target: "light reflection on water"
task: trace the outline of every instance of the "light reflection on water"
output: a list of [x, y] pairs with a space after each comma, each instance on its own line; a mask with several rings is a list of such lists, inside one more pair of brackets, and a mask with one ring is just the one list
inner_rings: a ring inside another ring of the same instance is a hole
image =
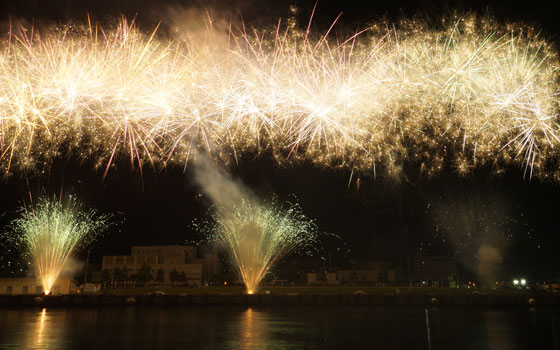
[[559, 337], [560, 314], [558, 309], [539, 308], [535, 309], [519, 308], [502, 309], [385, 307], [258, 307], [248, 308], [228, 306], [216, 307], [177, 307], [173, 308], [129, 307], [24, 309], [0, 309], [0, 349], [21, 349], [120, 348], [148, 349], [161, 348], [214, 349], [226, 350], [231, 349], [351, 349], [355, 348], [394, 349], [494, 349], [498, 350], [543, 348], [560, 350]]
[[258, 311], [254, 311], [250, 306], [242, 315], [243, 321], [240, 322], [240, 328], [241, 332], [240, 337], [242, 348], [246, 349], [250, 349], [257, 348], [262, 345], [266, 343], [266, 335], [264, 329], [266, 326], [265, 319], [264, 321]]
[[6, 328], [14, 331], [6, 337], [0, 330], [0, 348], [36, 349], [55, 348], [59, 348], [64, 347], [64, 338], [65, 327], [57, 327], [57, 325], [65, 323], [65, 313], [53, 312], [48, 312], [46, 308], [41, 309], [23, 310], [9, 310], [7, 311], [0, 309], [0, 328]]
[[[51, 323], [50, 320], [47, 320], [47, 315], [46, 308], [43, 308], [38, 319], [37, 323], [38, 325], [36, 331], [28, 338], [33, 341], [35, 347], [46, 347], [46, 344], [44, 342], [44, 335], [47, 330], [45, 330], [45, 323], [48, 326], [52, 325], [52, 321]], [[35, 337], [32, 336], [35, 335]]]

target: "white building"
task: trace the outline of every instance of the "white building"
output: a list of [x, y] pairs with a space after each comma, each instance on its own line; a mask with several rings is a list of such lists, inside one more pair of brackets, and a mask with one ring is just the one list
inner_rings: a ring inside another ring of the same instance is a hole
[[[28, 294], [39, 294], [44, 293], [40, 278], [24, 277], [26, 278], [0, 278], [0, 294], [11, 294], [15, 295]], [[58, 278], [53, 286], [51, 290], [51, 294], [69, 294], [77, 291], [77, 287], [76, 282], [70, 278]]]
[[119, 256], [104, 256], [102, 262], [102, 271], [107, 270], [112, 273], [116, 268], [127, 271], [128, 276], [131, 276], [139, 271], [142, 266], [146, 264], [150, 266], [153, 278], [155, 279], [159, 269], [163, 270], [164, 284], [171, 284], [170, 277], [170, 272], [174, 270], [180, 273], [184, 273], [186, 278], [186, 283], [190, 285], [201, 285], [203, 276], [209, 276], [219, 271], [219, 262], [217, 253], [215, 251], [205, 254], [203, 258], [196, 258], [196, 246], [167, 245], [169, 246], [133, 246], [131, 250], [131, 255]]

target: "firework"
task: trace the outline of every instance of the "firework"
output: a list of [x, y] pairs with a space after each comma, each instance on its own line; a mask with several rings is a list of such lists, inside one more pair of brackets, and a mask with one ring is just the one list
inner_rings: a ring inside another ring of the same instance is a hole
[[74, 197], [69, 197], [66, 205], [52, 199], [42, 198], [28, 210], [23, 207], [21, 217], [13, 221], [14, 243], [24, 250], [31, 260], [37, 274], [41, 281], [45, 294], [49, 294], [52, 287], [72, 254], [92, 242], [96, 235], [107, 226], [107, 217], [97, 215], [95, 211], [81, 211]]
[[261, 281], [273, 265], [295, 249], [316, 240], [317, 226], [302, 213], [298, 205], [290, 205], [286, 208], [279, 205], [274, 201], [268, 204], [261, 205], [244, 199], [240, 204], [227, 209], [223, 208], [219, 210], [213, 216], [211, 221], [199, 226], [200, 230], [211, 236], [224, 247], [231, 257], [235, 269], [247, 288], [247, 293], [252, 294], [256, 292]]
[[71, 25], [41, 30], [12, 30], [0, 46], [0, 164], [4, 170], [33, 171], [49, 166], [51, 162], [66, 153], [87, 160], [107, 172], [116, 159], [127, 158], [132, 164], [159, 166], [187, 163], [201, 151], [221, 159], [230, 159], [246, 152], [272, 154], [281, 165], [304, 160], [322, 166], [348, 167], [365, 173], [383, 169], [391, 174], [406, 166], [417, 166], [421, 173], [431, 177], [450, 167], [463, 174], [487, 164], [499, 172], [509, 166], [523, 167], [528, 175], [560, 180], [559, 155], [560, 132], [557, 100], [560, 62], [556, 51], [529, 26], [496, 24], [492, 19], [470, 16], [445, 18], [437, 30], [417, 21], [404, 21], [396, 26], [379, 23], [342, 41], [338, 36], [299, 30], [293, 19], [272, 29], [231, 30], [222, 36], [210, 26], [203, 40], [188, 34], [172, 40], [154, 32], [147, 35], [125, 20], [111, 28]]

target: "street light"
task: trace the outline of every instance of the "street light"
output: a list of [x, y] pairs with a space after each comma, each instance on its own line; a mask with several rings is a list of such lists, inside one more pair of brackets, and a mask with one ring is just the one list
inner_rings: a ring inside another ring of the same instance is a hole
[[526, 280], [525, 279], [521, 279], [520, 284], [522, 285], [520, 286], [525, 286], [526, 284]]
[[515, 286], [519, 285], [520, 281], [519, 283], [519, 280], [515, 279], [514, 278], [513, 283]]

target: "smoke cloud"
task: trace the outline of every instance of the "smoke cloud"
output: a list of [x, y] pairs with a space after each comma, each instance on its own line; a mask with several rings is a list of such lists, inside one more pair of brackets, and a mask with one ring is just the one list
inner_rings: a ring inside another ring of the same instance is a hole
[[186, 39], [190, 42], [194, 42], [203, 43], [207, 46], [212, 44], [216, 47], [223, 46], [228, 39], [231, 22], [227, 19], [211, 9], [196, 6], [184, 7], [177, 5], [175, 6], [169, 6], [156, 12], [156, 17], [162, 19], [163, 23], [167, 26], [171, 35], [179, 39]]
[[496, 279], [496, 272], [498, 267], [501, 263], [503, 259], [499, 250], [493, 246], [487, 245], [482, 245], [478, 250], [478, 274], [482, 281], [491, 286]]
[[[429, 210], [434, 217], [435, 231], [433, 241], [426, 245], [431, 247], [445, 245], [452, 248], [458, 261], [469, 271], [477, 274], [479, 281], [488, 286], [494, 285], [495, 281], [501, 279], [500, 271], [507, 249], [519, 226], [518, 215], [512, 204], [512, 200], [502, 193], [493, 193], [476, 188], [472, 188], [466, 193], [459, 191], [454, 191], [433, 201], [433, 206]], [[429, 250], [426, 254], [432, 254]]]
[[217, 205], [220, 210], [228, 210], [237, 205], [243, 200], [250, 201], [253, 203], [258, 203], [256, 196], [238, 180], [233, 178], [231, 175], [217, 165], [207, 157], [199, 154], [194, 162], [194, 179], [204, 192], [209, 198], [213, 204]]
[[79, 260], [74, 257], [70, 256], [66, 262], [60, 274], [60, 277], [73, 277], [77, 275], [84, 270], [85, 263]]

